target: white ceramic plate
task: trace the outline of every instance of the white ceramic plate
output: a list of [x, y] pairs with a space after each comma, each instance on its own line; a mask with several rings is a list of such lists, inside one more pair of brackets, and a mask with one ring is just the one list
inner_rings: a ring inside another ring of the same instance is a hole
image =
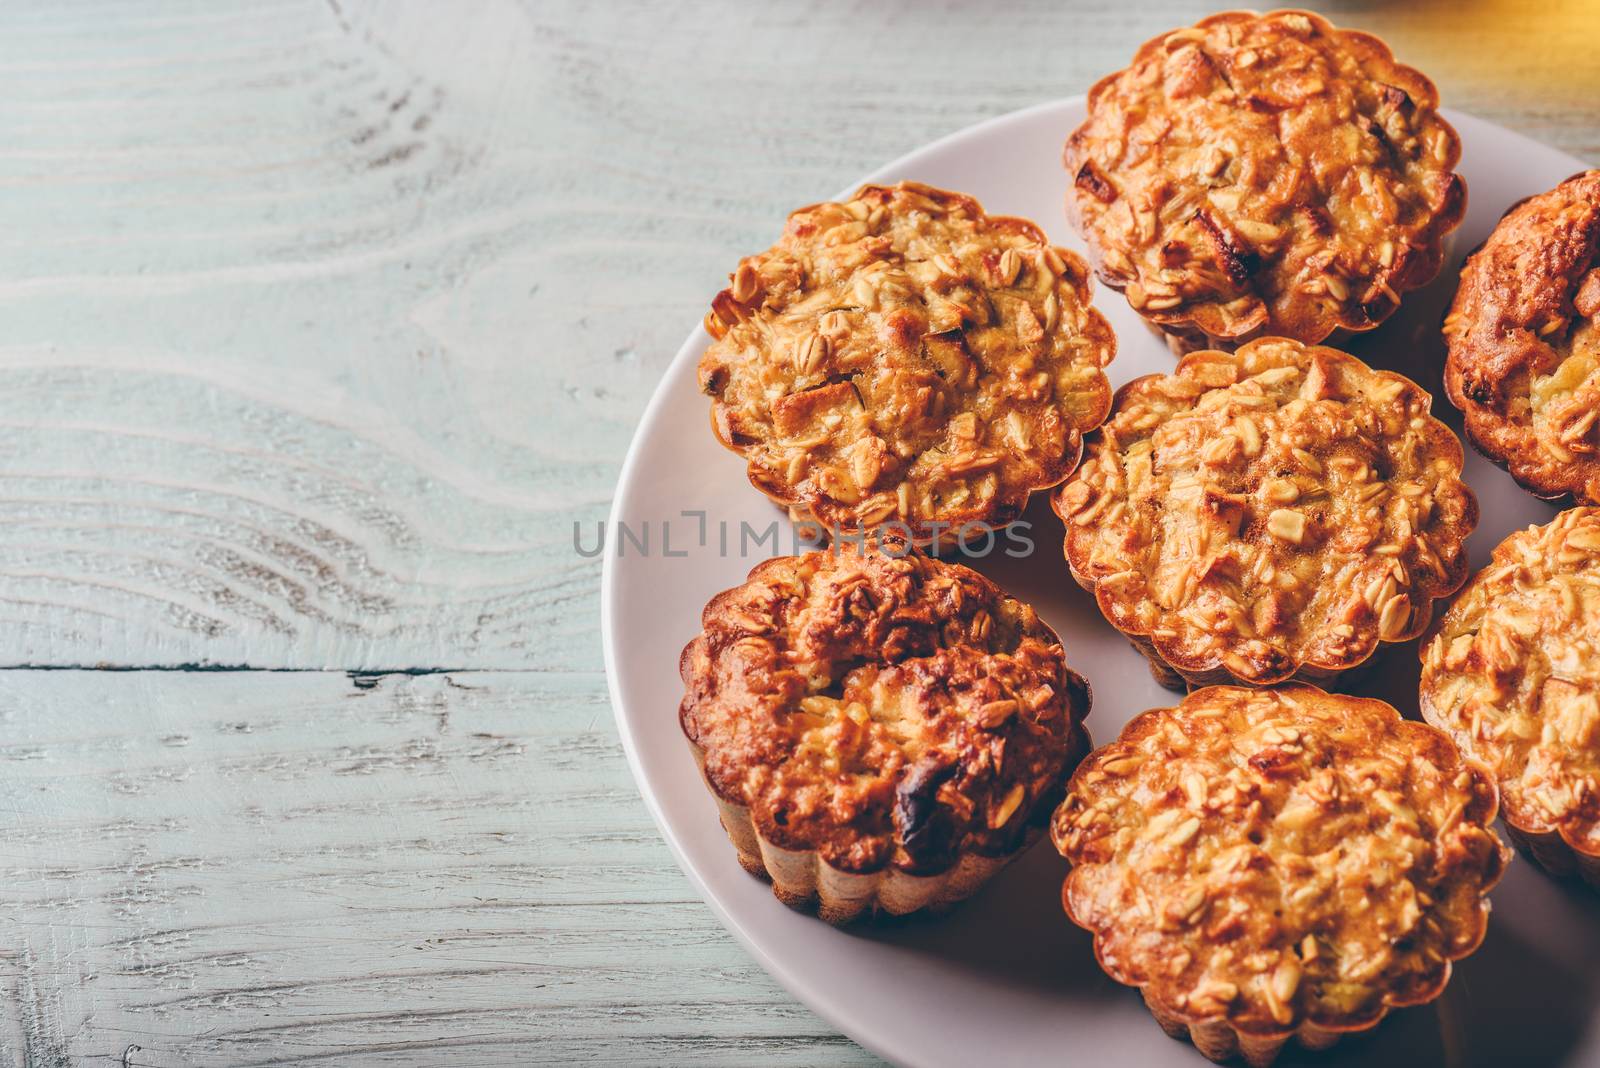
[[[1065, 864], [1043, 842], [950, 916], [835, 929], [784, 907], [739, 867], [678, 728], [678, 653], [698, 631], [700, 609], [714, 593], [738, 583], [760, 558], [794, 550], [787, 543], [740, 546], [741, 520], [763, 533], [780, 515], [746, 480], [744, 461], [717, 444], [708, 425], [709, 402], [695, 389], [695, 366], [709, 337], [697, 327], [678, 353], [642, 419], [617, 487], [602, 587], [602, 632], [616, 721], [642, 794], [685, 871], [721, 919], [769, 973], [831, 1024], [891, 1061], [914, 1065], [1197, 1065], [1206, 1063], [1190, 1046], [1167, 1038], [1148, 1015], [1137, 992], [1105, 979], [1092, 956], [1090, 938], [1067, 922], [1058, 904]], [[1600, 906], [1583, 889], [1555, 882], [1519, 861], [1496, 890], [1488, 938], [1436, 1003], [1395, 1013], [1370, 1035], [1349, 1039], [1315, 1060], [1320, 1064], [1591, 1064], [1600, 1061], [1600, 1037], [1590, 1026], [1600, 982]], [[1471, 116], [1450, 114], [1463, 139], [1470, 209], [1454, 243], [1454, 259], [1431, 289], [1410, 295], [1395, 318], [1350, 346], [1361, 357], [1412, 376], [1438, 397], [1437, 411], [1460, 429], [1439, 385], [1443, 354], [1437, 331], [1463, 254], [1481, 242], [1506, 207], [1585, 168], [1579, 160]], [[976, 195], [990, 212], [1031, 217], [1059, 244], [1083, 251], [1063, 217], [1062, 141], [1084, 116], [1081, 97], [1005, 115], [940, 140], [867, 176], [872, 182], [913, 179]], [[1072, 581], [1059, 555], [1060, 526], [1039, 496], [1026, 514], [1037, 549], [1025, 560], [997, 553], [973, 565], [1037, 608], [1063, 639], [1070, 663], [1093, 683], [1094, 702], [1088, 726], [1097, 744], [1111, 740], [1135, 713], [1176, 700], [1153, 682], [1143, 662]], [[1554, 514], [1470, 449], [1466, 477], [1481, 500], [1483, 520], [1470, 543], [1474, 569], [1506, 533]], [[1114, 385], [1172, 367], [1174, 360], [1116, 293], [1100, 287], [1095, 299], [1119, 335], [1119, 353], [1108, 371]], [[1417, 668], [1414, 643], [1388, 651], [1377, 677], [1361, 688], [1415, 716]], [[618, 522], [649, 542], [647, 553], [619, 535]], [[1282, 1064], [1311, 1059], [1291, 1047]], [[754, 249], [728, 249], [729, 265]]]

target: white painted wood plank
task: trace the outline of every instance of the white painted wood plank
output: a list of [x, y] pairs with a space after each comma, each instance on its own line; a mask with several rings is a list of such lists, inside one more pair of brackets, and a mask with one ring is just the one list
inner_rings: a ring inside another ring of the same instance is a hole
[[[914, 5], [823, 2], [788, 8], [754, 4], [397, 3], [89, 3], [0, 8], [0, 70], [10, 74], [0, 136], [0, 664], [226, 664], [268, 667], [595, 667], [597, 568], [571, 551], [571, 523], [600, 519], [633, 424], [663, 366], [736, 256], [770, 242], [785, 211], [930, 138], [1012, 108], [1082, 90], [1155, 31], [1196, 17], [1204, 3], [995, 4], [925, 11]], [[1577, 26], [1596, 20], [1572, 4], [1527, 3], [1467, 11], [1444, 4], [1331, 7], [1333, 15], [1391, 35], [1400, 51], [1436, 75], [1448, 99], [1583, 153], [1600, 149], [1590, 100], [1600, 61]]]
[[0, 672], [0, 946], [0, 989], [6, 992], [0, 1063], [59, 1065], [130, 1053], [129, 1065], [333, 1063], [753, 1063], [861, 1063], [865, 1057], [796, 1004], [731, 942], [676, 869], [637, 797], [593, 676], [524, 673], [359, 677], [330, 672]]

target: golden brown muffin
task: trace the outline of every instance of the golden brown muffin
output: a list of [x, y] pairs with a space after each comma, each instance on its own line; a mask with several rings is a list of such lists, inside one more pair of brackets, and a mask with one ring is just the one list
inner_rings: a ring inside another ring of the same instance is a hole
[[1476, 576], [1440, 620], [1422, 649], [1421, 710], [1427, 721], [1444, 730], [1495, 774], [1504, 800], [1504, 820], [1516, 845], [1557, 875], [1576, 871], [1600, 888], [1600, 509], [1581, 507], [1564, 512], [1549, 524], [1515, 532], [1495, 549], [1490, 566]]
[[1214, 686], [1191, 693], [1178, 707], [1147, 711], [1081, 764], [1052, 823], [1052, 841], [1073, 866], [1062, 891], [1070, 919], [1095, 934], [1095, 955], [1112, 979], [1140, 988], [1157, 1021], [1174, 1037], [1188, 1037], [1213, 1061], [1241, 1053], [1252, 1066], [1268, 1064], [1292, 1035], [1310, 1049], [1331, 1045], [1341, 1033], [1370, 1029], [1393, 1007], [1429, 1002], [1445, 989], [1453, 961], [1473, 952], [1484, 936], [1491, 889], [1509, 856], [1491, 828], [1498, 801], [1488, 771], [1464, 758], [1445, 734], [1424, 724], [1404, 721], [1390, 705], [1295, 685], [1269, 690]]
[[1082, 435], [1104, 419], [1111, 391], [1102, 369], [1113, 357], [1116, 340], [1102, 316], [1091, 307], [1087, 270], [1080, 257], [1049, 245], [1041, 230], [1024, 219], [987, 215], [972, 198], [910, 182], [894, 186], [864, 185], [849, 202], [818, 204], [793, 213], [777, 245], [742, 261], [704, 321], [714, 339], [698, 367], [700, 387], [713, 398], [713, 428], [724, 445], [746, 457], [751, 483], [798, 518], [815, 518], [826, 529], [858, 532], [884, 525], [923, 545], [966, 523], [1005, 524], [1019, 516], [1031, 491], [1057, 485], [1079, 461]]
[[1465, 537], [1477, 525], [1477, 500], [1460, 478], [1464, 454], [1458, 439], [1429, 413], [1430, 397], [1408, 378], [1372, 369], [1349, 354], [1280, 338], [1261, 338], [1231, 353], [1200, 350], [1183, 358], [1172, 375], [1137, 378], [1118, 391], [1109, 421], [1088, 441], [1086, 462], [1053, 500], [1066, 526], [1065, 555], [1073, 576], [1095, 596], [1104, 616], [1146, 654], [1159, 681], [1176, 688], [1234, 681], [1263, 686], [1292, 678], [1322, 680], [1366, 662], [1381, 642], [1409, 641], [1427, 627], [1435, 600], [1455, 591], [1466, 578]]
[[1468, 259], [1444, 332], [1449, 349], [1445, 378], [1448, 397], [1465, 414], [1466, 433], [1478, 449], [1508, 470], [1523, 487], [1548, 500], [1573, 496], [1580, 502], [1600, 505], [1600, 279], [1600, 171], [1588, 171], [1510, 209], [1482, 247]]
[[1099, 274], [1181, 352], [1202, 346], [1225, 348], [1260, 335], [1281, 335], [1316, 344], [1339, 332], [1370, 330], [1393, 312], [1405, 292], [1428, 283], [1440, 269], [1444, 237], [1458, 225], [1465, 209], [1465, 185], [1454, 169], [1461, 153], [1457, 133], [1437, 114], [1438, 91], [1422, 73], [1397, 63], [1384, 43], [1365, 33], [1337, 28], [1310, 11], [1277, 11], [1264, 15], [1235, 10], [1147, 41], [1128, 68], [1104, 78], [1089, 91], [1087, 118], [1066, 143], [1064, 161], [1073, 182], [1067, 198], [1070, 218], [1089, 243]]
[[838, 924], [875, 909], [897, 914], [949, 905], [966, 897], [1041, 834], [1072, 768], [1087, 750], [1088, 684], [1066, 666], [1060, 641], [1032, 610], [968, 568], [921, 556], [860, 549], [843, 539], [834, 549], [764, 561], [746, 583], [716, 596], [703, 612], [704, 632], [686, 647], [679, 667], [687, 688], [679, 718], [745, 869], [771, 879], [778, 899]]

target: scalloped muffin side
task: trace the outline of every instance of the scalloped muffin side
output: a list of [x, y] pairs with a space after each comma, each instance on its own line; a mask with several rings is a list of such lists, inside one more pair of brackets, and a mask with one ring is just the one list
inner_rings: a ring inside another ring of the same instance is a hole
[[782, 237], [768, 251], [743, 259], [704, 321], [714, 340], [699, 363], [699, 387], [713, 399], [711, 421], [721, 443], [746, 457], [750, 482], [795, 515], [844, 532], [889, 525], [920, 546], [965, 523], [1005, 524], [1019, 516], [1031, 492], [1057, 485], [1079, 462], [1082, 435], [1104, 420], [1112, 392], [1102, 368], [1115, 356], [1115, 335], [1092, 304], [1088, 268], [1076, 254], [1051, 246], [1038, 226], [1020, 218], [987, 215], [974, 198], [905, 181], [896, 186], [866, 185], [849, 202], [817, 204], [791, 214]]
[[1513, 533], [1495, 549], [1489, 566], [1472, 579], [1421, 648], [1420, 706], [1425, 719], [1448, 733], [1495, 774], [1503, 799], [1503, 817], [1516, 845], [1556, 875], [1577, 871], [1600, 888], [1600, 508], [1580, 507], [1565, 511], [1552, 522]]
[[1147, 711], [1081, 764], [1052, 823], [1052, 841], [1073, 866], [1062, 891], [1070, 919], [1094, 933], [1096, 957], [1112, 979], [1141, 989], [1154, 1015], [1168, 1030], [1189, 1036], [1213, 1060], [1243, 1053], [1253, 1066], [1268, 1064], [1291, 1037], [1318, 1049], [1344, 1033], [1372, 1028], [1393, 1007], [1426, 1003], [1443, 992], [1454, 961], [1474, 951], [1485, 933], [1490, 891], [1509, 855], [1491, 828], [1497, 808], [1494, 780], [1434, 727], [1406, 721], [1386, 703], [1294, 685], [1272, 690], [1212, 686], [1192, 693], [1177, 707]]
[[1459, 136], [1437, 112], [1438, 90], [1422, 73], [1395, 61], [1387, 45], [1369, 34], [1335, 27], [1315, 12], [1224, 12], [1154, 38], [1139, 49], [1130, 66], [1099, 81], [1089, 92], [1088, 116], [1066, 143], [1063, 159], [1070, 178], [1068, 216], [1088, 241], [1101, 279], [1125, 294], [1133, 308], [1168, 335], [1176, 351], [1233, 345], [1256, 336], [1280, 335], [1311, 343], [1375, 327], [1392, 313], [1406, 292], [1434, 279], [1442, 262], [1444, 238], [1458, 226], [1465, 209], [1465, 183], [1454, 171], [1460, 156]]
[[838, 921], [872, 910], [902, 912], [962, 898], [1040, 834], [1073, 766], [1087, 749], [1088, 684], [1067, 666], [1060, 642], [1033, 610], [970, 569], [909, 552], [901, 556], [842, 543], [833, 549], [766, 561], [754, 569], [746, 583], [720, 594], [705, 609], [702, 634], [686, 648], [680, 667], [686, 686], [679, 718], [746, 868], [771, 878], [781, 899]]
[[1320, 682], [1362, 664], [1383, 644], [1410, 640], [1427, 628], [1437, 600], [1457, 590], [1467, 575], [1464, 541], [1478, 521], [1477, 500], [1461, 479], [1463, 448], [1451, 430], [1430, 415], [1431, 397], [1403, 376], [1373, 369], [1349, 354], [1279, 338], [1261, 338], [1230, 353], [1208, 350], [1186, 355], [1172, 374], [1139, 378], [1119, 389], [1109, 420], [1088, 441], [1085, 462], [1052, 500], [1066, 527], [1063, 549], [1072, 575], [1095, 595], [1104, 616], [1146, 654], [1159, 680], [1174, 686], [1233, 682], [1262, 686], [1294, 678]]

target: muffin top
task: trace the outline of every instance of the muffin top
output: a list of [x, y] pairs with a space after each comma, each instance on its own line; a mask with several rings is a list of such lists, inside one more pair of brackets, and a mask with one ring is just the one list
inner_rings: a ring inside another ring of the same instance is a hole
[[1395, 62], [1389, 48], [1369, 34], [1338, 29], [1309, 11], [1277, 11], [1267, 15], [1228, 11], [1146, 42], [1129, 67], [1098, 82], [1089, 93], [1087, 119], [1068, 139], [1063, 159], [1074, 181], [1068, 197], [1069, 213], [1092, 247], [1101, 276], [1147, 318], [1176, 332], [1198, 331], [1218, 342], [1274, 333], [1313, 344], [1338, 329], [1369, 330], [1394, 310], [1403, 291], [1431, 281], [1440, 266], [1443, 236], [1458, 224], [1465, 207], [1464, 183], [1453, 171], [1460, 154], [1459, 137], [1437, 113], [1437, 89], [1419, 72]]
[[1487, 771], [1465, 760], [1442, 731], [1402, 719], [1390, 705], [1293, 684], [1271, 691], [1214, 686], [1193, 692], [1179, 706], [1148, 711], [1080, 765], [1052, 822], [1052, 839], [1073, 867], [1064, 887], [1064, 904], [1073, 921], [1095, 933], [1096, 956], [1113, 979], [1136, 986], [1167, 1013], [1192, 1019], [1223, 1018], [1243, 1032], [1284, 1033], [1307, 1021], [1332, 1029], [1356, 1029], [1380, 1018], [1389, 1006], [1429, 1001], [1448, 981], [1449, 961], [1471, 953], [1484, 935], [1488, 909], [1485, 894], [1501, 875], [1508, 854], [1492, 830], [1497, 794]]
[[1449, 348], [1445, 379], [1449, 399], [1464, 412], [1469, 435], [1489, 456], [1506, 465], [1519, 482], [1544, 497], [1575, 496], [1581, 503], [1600, 504], [1600, 245], [1600, 171], [1588, 171], [1519, 204], [1506, 214], [1483, 246], [1468, 259], [1444, 332]]
[[1383, 641], [1406, 641], [1427, 627], [1434, 599], [1453, 593], [1466, 577], [1465, 537], [1477, 523], [1477, 501], [1461, 479], [1463, 448], [1449, 429], [1429, 415], [1430, 397], [1402, 375], [1373, 370], [1349, 354], [1279, 338], [1261, 338], [1231, 353], [1203, 350], [1184, 357], [1173, 374], [1137, 378], [1118, 391], [1110, 419], [1089, 441], [1084, 466], [1057, 494], [1054, 505], [1066, 524], [1065, 554], [1076, 578], [1093, 588], [1106, 619], [1129, 635], [1149, 638], [1162, 658], [1180, 672], [1202, 674], [1221, 668], [1240, 681], [1259, 686], [1287, 679], [1304, 666], [1331, 672], [1360, 664]]
[[970, 197], [908, 182], [893, 186], [864, 185], [848, 202], [819, 204], [793, 213], [777, 245], [740, 263], [729, 288], [717, 294], [704, 325], [715, 340], [701, 359], [698, 382], [713, 399], [713, 424], [720, 441], [747, 458], [750, 481], [775, 500], [840, 530], [861, 530], [888, 523], [920, 545], [965, 522], [1006, 523], [1019, 515], [1031, 490], [1056, 485], [1077, 465], [1083, 433], [1100, 423], [1109, 405], [1110, 387], [1102, 369], [1115, 354], [1115, 338], [1102, 316], [1091, 307], [1086, 267], [1078, 256], [1050, 245], [1038, 227], [1022, 219], [987, 215]]
[[841, 542], [833, 549], [766, 561], [752, 571], [746, 583], [715, 596], [703, 613], [704, 632], [685, 649], [679, 668], [687, 687], [679, 718], [688, 738], [703, 750], [707, 783], [725, 800], [747, 807], [760, 835], [788, 850], [815, 850], [836, 869], [865, 873], [889, 866], [923, 875], [944, 871], [966, 850], [995, 857], [1019, 847], [1030, 824], [1038, 828], [1061, 795], [1068, 772], [1089, 746], [1081, 724], [1090, 707], [1087, 684], [1066, 666], [1061, 644], [1034, 612], [970, 569], [915, 554], [898, 556]]
[[1577, 852], [1600, 857], [1600, 509], [1583, 507], [1566, 511], [1549, 524], [1514, 533], [1497, 547], [1488, 568], [1475, 577], [1441, 619], [1422, 651], [1421, 706], [1425, 719], [1450, 733], [1460, 745], [1494, 771], [1502, 791], [1506, 822], [1528, 833], [1558, 832]]

